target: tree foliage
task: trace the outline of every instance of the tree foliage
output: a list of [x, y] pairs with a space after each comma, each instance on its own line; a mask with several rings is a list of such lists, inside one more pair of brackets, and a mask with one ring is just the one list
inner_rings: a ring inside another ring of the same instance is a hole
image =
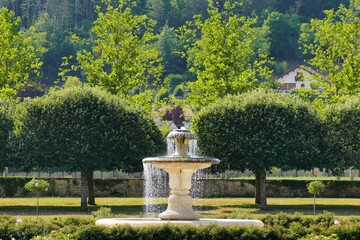
[[[89, 30], [93, 24], [97, 16], [97, 7], [102, 11], [106, 9], [105, 4], [110, 3], [115, 7], [119, 0], [94, 0], [90, 1], [80, 0], [64, 0], [60, 1], [56, 0], [0, 0], [0, 7], [6, 7], [10, 10], [14, 11], [16, 16], [21, 18], [20, 24], [24, 31], [30, 28], [35, 27], [33, 32], [38, 33], [40, 28], [45, 27], [47, 52], [44, 55], [42, 60], [44, 63], [41, 70], [41, 82], [51, 85], [56, 81], [62, 57], [71, 55], [75, 55], [78, 49], [74, 49], [69, 37], [74, 33], [83, 37], [89, 34]], [[261, 0], [248, 0], [240, 1], [228, 0], [231, 2], [241, 2], [241, 7], [237, 7], [233, 10], [240, 16], [252, 16], [254, 13], [259, 16], [261, 26], [263, 20], [272, 12], [277, 12], [287, 15], [292, 15], [297, 18], [303, 23], [307, 22], [314, 18], [322, 19], [324, 16], [323, 10], [330, 9], [337, 9], [340, 3], [349, 6], [349, 0], [273, 0], [269, 1]], [[157, 22], [154, 29], [156, 34], [160, 32], [167, 20], [170, 27], [178, 28], [187, 22], [192, 20], [195, 14], [201, 14], [205, 20], [208, 16], [207, 10], [208, 6], [208, 1], [204, 0], [140, 0], [132, 1], [126, 0], [134, 15], [146, 14], [150, 18]], [[293, 28], [286, 28], [283, 33], [279, 35], [273, 35], [275, 38], [280, 37], [283, 42], [292, 43], [293, 36], [287, 33], [292, 32]], [[296, 56], [288, 58], [289, 66], [294, 62], [301, 60]], [[223, 0], [216, 3], [220, 11], [224, 10], [224, 2]], [[278, 49], [282, 55], [287, 55], [286, 48]], [[352, 6], [356, 6], [356, 1], [350, 0]], [[44, 26], [39, 26], [38, 21], [42, 21]], [[43, 21], [46, 14], [48, 17], [44, 23]]]
[[183, 73], [186, 69], [186, 62], [182, 59], [180, 55], [175, 53], [181, 48], [180, 42], [177, 36], [174, 28], [170, 28], [166, 23], [162, 29], [161, 33], [159, 34], [159, 38], [157, 44], [156, 44], [159, 51], [160, 56], [162, 59], [162, 64], [164, 68], [163, 71], [163, 78], [171, 74], [178, 74]]
[[360, 86], [360, 18], [355, 14], [353, 10], [347, 8], [341, 5], [337, 11], [333, 10], [329, 10], [325, 11], [326, 17], [323, 19], [312, 19], [308, 25], [302, 25], [301, 41], [304, 43], [304, 52], [313, 56], [308, 62], [326, 75], [318, 78], [318, 85], [324, 87], [328, 96], [333, 96], [354, 94], [359, 92]]
[[92, 170], [101, 169], [111, 170], [116, 168], [132, 172], [142, 170], [141, 158], [157, 153], [162, 146], [160, 134], [151, 119], [147, 118], [140, 112], [122, 101], [99, 90], [83, 87], [74, 87], [52, 92], [41, 98], [25, 103], [26, 115], [22, 117], [20, 130], [18, 134], [18, 148], [15, 154], [23, 160], [20, 166], [30, 169], [35, 166], [50, 167], [61, 165], [68, 171], [77, 171], [85, 167]]
[[325, 137], [326, 141], [329, 145], [326, 149], [328, 150], [327, 155], [326, 168], [340, 174], [344, 170], [353, 167], [359, 169], [360, 167], [360, 95], [344, 99], [338, 103], [330, 105], [325, 109], [325, 120], [324, 124], [326, 127]]
[[48, 189], [50, 186], [50, 184], [45, 180], [41, 179], [37, 179], [33, 178], [33, 179], [25, 184], [24, 187], [27, 191], [34, 192], [38, 194], [42, 193], [43, 192], [48, 191]]
[[222, 164], [224, 168], [242, 170], [249, 169], [253, 171], [262, 170], [271, 171], [271, 167], [277, 167], [285, 169], [298, 169], [309, 170], [316, 165], [315, 159], [318, 152], [317, 145], [319, 140], [317, 132], [320, 124], [318, 117], [309, 107], [309, 106], [296, 97], [286, 95], [273, 92], [253, 91], [237, 96], [229, 96], [202, 110], [194, 120], [194, 127], [199, 137], [199, 146], [207, 155], [219, 157], [223, 162]]
[[[197, 108], [204, 106], [216, 100], [229, 94], [237, 94], [255, 88], [255, 84], [260, 77], [269, 77], [270, 72], [266, 65], [268, 63], [267, 52], [261, 49], [255, 49], [256, 35], [256, 29], [254, 26], [256, 19], [235, 15], [232, 10], [235, 6], [225, 3], [223, 13], [209, 1], [208, 18], [203, 21], [200, 15], [196, 16], [193, 22], [186, 27], [182, 29], [182, 37], [186, 44], [185, 54], [190, 65], [189, 71], [196, 74], [197, 78], [195, 82], [190, 82], [188, 85], [191, 91], [188, 97], [190, 104]], [[199, 40], [196, 36], [200, 36]]]
[[36, 56], [34, 47], [30, 45], [31, 38], [24, 38], [19, 28], [20, 19], [15, 16], [14, 12], [9, 11], [5, 8], [0, 8], [0, 33], [1, 31], [0, 41], [0, 97], [13, 97], [16, 95], [16, 91], [24, 84], [34, 79], [37, 75], [41, 64], [39, 60]]
[[276, 12], [271, 12], [268, 16], [264, 23], [269, 29], [270, 33], [269, 40], [270, 38], [270, 55], [278, 61], [286, 60], [295, 59], [299, 56], [299, 48], [298, 41], [300, 34], [300, 23], [297, 14], [283, 14]]
[[98, 17], [94, 24], [92, 31], [94, 39], [94, 44], [90, 51], [84, 50], [77, 55], [80, 66], [86, 75], [88, 82], [94, 86], [99, 86], [113, 94], [129, 97], [134, 94], [134, 89], [139, 89], [141, 94], [149, 94], [148, 90], [150, 85], [156, 85], [162, 70], [161, 61], [158, 51], [154, 44], [157, 39], [153, 32], [153, 28], [155, 23], [144, 15], [133, 16], [130, 8], [125, 5], [125, 1], [119, 1], [119, 5], [115, 7], [108, 5], [105, 13], [99, 12]]
[[324, 192], [325, 188], [323, 183], [320, 181], [312, 181], [314, 182], [310, 182], [307, 187], [309, 193], [316, 195], [319, 195], [320, 193]]
[[10, 153], [9, 142], [9, 138], [10, 134], [13, 129], [14, 125], [13, 112], [13, 103], [8, 99], [0, 98], [0, 170], [7, 166], [8, 158], [8, 154]]
[[223, 162], [219, 165], [224, 169], [235, 169], [243, 171], [247, 168], [255, 173], [270, 171], [273, 166], [284, 169], [298, 169], [309, 170], [318, 165], [319, 145], [319, 137], [320, 122], [317, 116], [308, 106], [298, 98], [273, 92], [254, 91], [240, 95], [227, 97], [202, 110], [194, 120], [194, 128], [199, 138], [198, 146], [207, 155], [217, 157]]
[[73, 87], [52, 92], [48, 95], [25, 103], [26, 114], [20, 118], [21, 125], [16, 136], [13, 140], [13, 165], [28, 170], [35, 168], [62, 167], [67, 171], [80, 171], [88, 177], [95, 170], [106, 170], [121, 169], [128, 172], [142, 171], [142, 157], [153, 155], [163, 149], [163, 144], [160, 132], [152, 120], [147, 117], [140, 111], [117, 98], [102, 91], [85, 87]]

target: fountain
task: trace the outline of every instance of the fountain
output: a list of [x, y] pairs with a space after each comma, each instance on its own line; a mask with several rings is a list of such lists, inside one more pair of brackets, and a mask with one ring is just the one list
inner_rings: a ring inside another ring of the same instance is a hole
[[170, 132], [167, 138], [175, 143], [175, 151], [172, 155], [157, 157], [150, 157], [143, 159], [143, 164], [150, 164], [156, 168], [163, 169], [169, 174], [169, 186], [171, 190], [171, 194], [168, 199], [168, 205], [166, 210], [159, 215], [159, 218], [116, 218], [100, 219], [96, 221], [97, 225], [109, 226], [130, 224], [132, 226], [154, 226], [166, 224], [178, 224], [183, 225], [198, 226], [210, 224], [217, 224], [221, 226], [233, 225], [248, 226], [263, 227], [264, 224], [259, 220], [239, 219], [201, 219], [200, 214], [194, 211], [192, 205], [192, 199], [189, 194], [191, 186], [192, 175], [199, 169], [207, 168], [214, 164], [219, 164], [221, 160], [214, 158], [189, 155], [189, 150], [190, 142], [196, 139], [196, 135], [189, 130], [183, 128]]

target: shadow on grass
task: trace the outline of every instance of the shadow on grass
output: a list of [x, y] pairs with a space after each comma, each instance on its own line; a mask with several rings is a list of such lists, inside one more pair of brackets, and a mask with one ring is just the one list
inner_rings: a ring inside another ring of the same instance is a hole
[[[254, 213], [263, 214], [275, 214], [281, 212], [288, 213], [292, 213], [299, 212], [305, 214], [311, 215], [313, 212], [313, 204], [307, 204], [303, 205], [268, 205], [266, 209], [262, 209], [258, 208]], [[344, 216], [356, 216], [360, 215], [360, 206], [354, 206], [338, 205], [316, 204], [316, 213], [321, 213], [325, 211], [331, 212], [335, 214], [335, 215]]]
[[[313, 204], [295, 205], [269, 205], [264, 209], [261, 208], [260, 205], [252, 204], [244, 204], [242, 205], [231, 205], [209, 206], [200, 206], [199, 208], [202, 213], [208, 215], [208, 216], [222, 214], [232, 214], [238, 212], [243, 213], [245, 212], [251, 214], [277, 214], [281, 212], [286, 213], [292, 214], [297, 212], [306, 215], [313, 215]], [[316, 204], [316, 213], [321, 213], [325, 211], [331, 212], [339, 216], [360, 216], [360, 206], [334, 205]]]
[[[263, 210], [259, 205], [253, 204], [247, 204], [245, 205], [238, 205], [224, 206], [220, 206], [220, 208], [245, 209], [248, 209], [250, 213], [255, 214], [276, 214], [281, 212], [288, 213], [292, 214], [296, 212], [302, 213], [306, 215], [310, 215], [313, 214], [313, 204], [295, 205], [269, 205]], [[360, 206], [335, 205], [320, 204], [316, 204], [316, 212], [319, 213], [326, 211], [334, 213], [335, 215], [346, 216], [356, 216], [360, 215]]]
[[[268, 205], [266, 209], [261, 209], [259, 205], [253, 204], [240, 204], [238, 205], [220, 205], [216, 206], [206, 205], [195, 205], [194, 208], [196, 211], [200, 211], [203, 215], [212, 216], [231, 214], [233, 214], [235, 218], [237, 214], [276, 214], [282, 212], [291, 214], [298, 212], [307, 215], [312, 215], [313, 208], [313, 204], [295, 205], [297, 204], [289, 205]], [[128, 205], [124, 206], [114, 205], [89, 205], [89, 212], [85, 213], [80, 213], [80, 206], [43, 206], [39, 205], [39, 215], [45, 216], [56, 215], [60, 216], [63, 215], [91, 215], [91, 212], [95, 211], [102, 207], [110, 208], [115, 215], [122, 215], [125, 217], [141, 217], [144, 213], [144, 209], [142, 205]], [[338, 216], [360, 216], [360, 206], [334, 205], [316, 204], [316, 213], [321, 213], [324, 211], [328, 211], [333, 213]], [[36, 216], [36, 205], [33, 206], [2, 206], [0, 209], [0, 214], [16, 215], [21, 216]], [[166, 209], [167, 204], [155, 204], [160, 209]]]

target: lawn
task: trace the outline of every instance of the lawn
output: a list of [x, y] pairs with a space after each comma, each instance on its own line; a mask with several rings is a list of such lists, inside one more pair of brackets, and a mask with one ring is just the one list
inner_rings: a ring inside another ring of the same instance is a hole
[[[194, 206], [202, 215], [202, 217], [211, 218], [252, 218], [259, 219], [268, 214], [275, 214], [280, 212], [291, 213], [299, 212], [305, 215], [312, 215], [313, 198], [268, 198], [268, 208], [265, 210], [260, 209], [254, 202], [254, 198], [208, 198], [206, 199], [194, 199]], [[90, 217], [92, 213], [79, 213], [80, 198], [40, 198], [39, 216], [43, 218], [49, 218], [63, 216], [75, 216]], [[143, 217], [143, 212], [144, 198], [96, 198], [97, 206], [90, 206], [90, 211], [94, 211], [101, 207], [106, 207], [111, 208], [113, 213], [120, 217]], [[333, 212], [337, 217], [360, 216], [360, 199], [330, 198], [318, 198], [316, 202], [317, 204], [317, 214], [326, 211]], [[36, 198], [0, 198], [0, 214], [7, 214], [18, 217], [35, 218], [36, 210]], [[166, 199], [160, 199], [159, 204], [166, 205]]]

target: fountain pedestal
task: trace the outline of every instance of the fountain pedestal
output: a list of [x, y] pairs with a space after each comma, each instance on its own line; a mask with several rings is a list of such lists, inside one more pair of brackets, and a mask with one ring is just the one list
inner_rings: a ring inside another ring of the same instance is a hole
[[160, 219], [167, 220], [198, 220], [201, 215], [194, 211], [192, 207], [192, 199], [189, 194], [190, 192], [192, 175], [199, 169], [207, 168], [211, 166], [212, 162], [208, 160], [197, 161], [183, 160], [179, 159], [175, 162], [162, 161], [157, 158], [147, 158], [145, 162], [149, 161], [155, 167], [164, 169], [169, 175], [169, 186], [171, 190], [171, 194], [168, 199], [168, 205], [167, 210], [159, 215]]

